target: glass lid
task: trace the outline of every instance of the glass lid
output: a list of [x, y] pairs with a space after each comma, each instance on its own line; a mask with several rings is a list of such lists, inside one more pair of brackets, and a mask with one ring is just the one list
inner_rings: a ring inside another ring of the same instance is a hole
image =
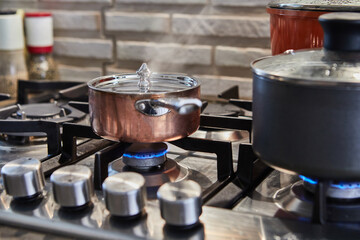
[[96, 78], [88, 82], [88, 86], [93, 89], [108, 92], [126, 94], [150, 94], [161, 93], [178, 92], [194, 88], [200, 85], [200, 82], [194, 78], [190, 76], [182, 74], [152, 73], [151, 73], [145, 64], [143, 64], [136, 74], [125, 74], [106, 76]]
[[344, 61], [341, 56], [334, 54], [328, 58], [329, 53], [325, 52], [327, 50], [313, 50], [311, 51], [296, 51], [294, 52], [290, 51], [285, 54], [277, 55], [273, 57], [263, 58], [252, 63], [253, 70], [256, 74], [278, 80], [308, 84], [329, 84], [356, 83], [360, 84], [360, 62], [348, 61]]
[[297, 10], [323, 11], [360, 11], [360, 0], [273, 0], [267, 5], [272, 8], [277, 8]]
[[360, 40], [360, 13], [328, 13], [319, 17], [320, 24], [322, 25], [324, 32], [324, 49], [314, 50], [307, 50], [295, 51], [289, 50], [283, 54], [257, 60], [252, 63], [253, 72], [258, 75], [267, 77], [274, 80], [285, 81], [296, 83], [327, 85], [332, 85], [355, 84], [360, 86]]

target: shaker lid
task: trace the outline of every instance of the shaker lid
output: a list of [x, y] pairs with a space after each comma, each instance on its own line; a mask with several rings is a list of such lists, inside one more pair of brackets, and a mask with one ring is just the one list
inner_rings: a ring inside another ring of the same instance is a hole
[[52, 52], [53, 44], [53, 25], [52, 14], [48, 12], [29, 12], [25, 14], [25, 20], [26, 42], [27, 48], [30, 53], [47, 53]]
[[16, 10], [8, 9], [4, 10], [2, 10], [0, 11], [0, 15], [12, 15], [17, 13]]
[[[158, 73], [151, 73], [144, 63], [136, 73], [130, 74], [123, 74], [99, 77], [92, 80], [88, 82], [88, 86], [92, 89], [105, 92], [109, 92], [121, 94], [128, 94], [132, 95], [145, 94], [156, 94], [174, 92], [179, 92], [198, 87], [201, 84], [198, 80], [191, 76], [184, 74]], [[141, 81], [145, 74], [147, 81]]]
[[273, 80], [282, 81], [299, 84], [324, 85], [353, 85], [360, 86], [360, 42], [357, 40], [360, 39], [360, 13], [338, 13], [325, 14], [320, 16], [319, 20], [325, 32], [324, 39], [324, 49], [320, 50], [308, 50], [294, 51], [290, 50], [283, 54], [257, 60], [252, 63], [252, 69], [257, 75], [264, 76]]
[[27, 12], [26, 14], [25, 12], [25, 17], [48, 17], [52, 16], [52, 14], [48, 12]]
[[337, 11], [335, 12], [344, 11], [353, 12], [360, 11], [360, 0], [345, 0], [347, 1], [341, 0], [272, 0], [268, 5], [268, 7], [273, 8], [277, 8], [293, 10], [298, 10], [321, 11]]
[[20, 50], [24, 48], [23, 24], [21, 15], [16, 13], [16, 11], [8, 10], [4, 11], [0, 11], [0, 50]]

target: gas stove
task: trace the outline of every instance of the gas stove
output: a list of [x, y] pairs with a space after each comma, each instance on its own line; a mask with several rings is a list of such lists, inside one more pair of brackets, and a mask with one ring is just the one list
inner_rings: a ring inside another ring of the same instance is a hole
[[[94, 134], [87, 120], [88, 102], [70, 102], [59, 99], [42, 103], [35, 103], [20, 94], [21, 104], [0, 108], [0, 130], [3, 136], [0, 142], [0, 165], [2, 172], [0, 187], [0, 223], [24, 230], [36, 231], [69, 237], [92, 239], [265, 239], [353, 239], [360, 235], [358, 212], [359, 197], [356, 183], [337, 183], [330, 186], [332, 196], [328, 196], [326, 216], [322, 216], [323, 224], [316, 222], [317, 216], [325, 213], [314, 214], [319, 197], [316, 180], [271, 170], [254, 155], [251, 145], [251, 102], [238, 100], [236, 88], [220, 94], [221, 100], [208, 103], [201, 116], [200, 129], [189, 137], [166, 143], [143, 144], [117, 143], [102, 139]], [[35, 110], [29, 110], [41, 106], [41, 117], [33, 116]], [[29, 140], [15, 142], [10, 139], [31, 136]], [[52, 114], [44, 113], [45, 106], [50, 108]], [[74, 87], [60, 84], [61, 88]], [[34, 89], [40, 85], [36, 81]], [[20, 87], [21, 92], [29, 92]], [[51, 88], [51, 82], [45, 88]], [[340, 192], [345, 187], [345, 193]]]

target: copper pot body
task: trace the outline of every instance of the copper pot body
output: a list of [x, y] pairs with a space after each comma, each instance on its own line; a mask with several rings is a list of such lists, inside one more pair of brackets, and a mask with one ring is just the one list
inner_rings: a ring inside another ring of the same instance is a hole
[[324, 33], [318, 21], [318, 17], [323, 14], [328, 13], [327, 11], [317, 11], [295, 10], [267, 8], [267, 11], [270, 15], [270, 27], [271, 43], [272, 55], [280, 54], [287, 50], [291, 49], [294, 50], [312, 48], [321, 48], [323, 45], [323, 39]]
[[200, 84], [196, 87], [176, 92], [158, 93], [150, 94], [146, 93], [138, 94], [111, 93], [89, 88], [89, 101], [90, 119], [93, 130], [97, 135], [113, 141], [136, 142], [148, 143], [155, 142], [171, 141], [183, 138], [193, 133], [198, 129], [200, 122], [200, 108], [188, 114], [182, 115], [177, 112], [172, 110], [161, 116], [148, 116], [140, 112], [135, 108], [135, 104], [138, 100], [147, 99], [174, 98], [200, 98]]

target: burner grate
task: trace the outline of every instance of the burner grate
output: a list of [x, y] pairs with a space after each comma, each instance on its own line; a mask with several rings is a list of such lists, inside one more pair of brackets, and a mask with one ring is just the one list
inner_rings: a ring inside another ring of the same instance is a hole
[[0, 132], [14, 133], [15, 132], [38, 132], [45, 133], [47, 137], [48, 150], [48, 154], [52, 156], [60, 153], [61, 149], [61, 141], [60, 128], [60, 124], [55, 122], [38, 120], [39, 121], [27, 120], [21, 121], [21, 123], [17, 120], [0, 120]]
[[[30, 102], [47, 102], [52, 99], [57, 98], [57, 93], [53, 91], [55, 91], [69, 88], [80, 84], [79, 82], [65, 81], [47, 81], [43, 80], [39, 81], [31, 80], [33, 81], [25, 80], [18, 80], [18, 87], [17, 102], [20, 104], [25, 104]], [[35, 99], [29, 99], [29, 93], [36, 93], [40, 96], [32, 97]], [[50, 91], [46, 94], [40, 94], [47, 91]]]
[[10, 99], [11, 96], [8, 94], [0, 93], [0, 101], [2, 101]]
[[[211, 153], [215, 153], [217, 157], [217, 173], [218, 181], [204, 191], [203, 196], [204, 203], [212, 197], [234, 178], [232, 146], [231, 141], [218, 141], [188, 137], [186, 138], [177, 140], [170, 143], [185, 150]], [[121, 157], [129, 146], [131, 146], [131, 143], [114, 143], [95, 154], [94, 175], [94, 185], [96, 189], [101, 189], [102, 183], [108, 175], [108, 165], [113, 161]], [[99, 137], [94, 134], [90, 126], [83, 126], [78, 124], [66, 123], [64, 124], [63, 143], [64, 143], [62, 156], [67, 156], [69, 162], [73, 163], [81, 160], [83, 157], [77, 155], [76, 137], [94, 138], [98, 139]], [[207, 115], [201, 115], [201, 127], [240, 130], [251, 132], [251, 118], [245, 117], [222, 117]], [[68, 104], [82, 109], [88, 109], [88, 104], [78, 102], [74, 105], [71, 103]]]
[[336, 200], [340, 202], [345, 203], [348, 201], [358, 201], [360, 198], [360, 183], [356, 182], [336, 182], [328, 180], [318, 180], [310, 178], [300, 175], [300, 177], [304, 183], [304, 188], [314, 194], [313, 206], [312, 217], [312, 222], [316, 223], [325, 224], [329, 219], [328, 213], [330, 205], [329, 206], [330, 200]]

